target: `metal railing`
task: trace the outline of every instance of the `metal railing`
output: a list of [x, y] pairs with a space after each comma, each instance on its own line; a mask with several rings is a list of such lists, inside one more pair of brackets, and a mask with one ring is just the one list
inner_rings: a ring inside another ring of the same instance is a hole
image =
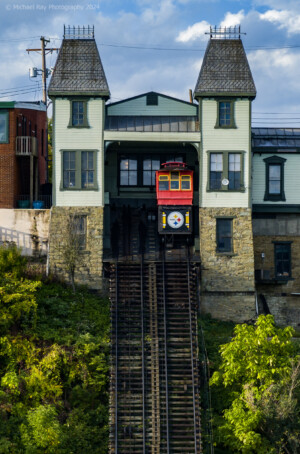
[[37, 156], [37, 139], [36, 137], [26, 136], [17, 136], [16, 139], [16, 155], [19, 156], [31, 156], [29, 155]]
[[[30, 205], [30, 195], [24, 194], [23, 195], [19, 195], [16, 197], [16, 201], [15, 206], [18, 208], [28, 209], [31, 208]], [[38, 195], [37, 201], [43, 202], [42, 207], [42, 209], [48, 209], [52, 207], [52, 196], [50, 195]]]

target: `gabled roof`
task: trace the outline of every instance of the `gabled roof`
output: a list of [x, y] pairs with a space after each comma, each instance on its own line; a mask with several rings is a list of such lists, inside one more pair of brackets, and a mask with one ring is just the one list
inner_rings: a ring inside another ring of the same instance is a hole
[[62, 43], [51, 80], [49, 85], [48, 92], [49, 96], [84, 95], [100, 96], [109, 97], [110, 95], [109, 89], [104, 71], [96, 43], [94, 39], [64, 39]]
[[230, 96], [245, 96], [256, 97], [256, 90], [252, 75], [241, 39], [210, 39], [206, 50], [201, 69], [195, 89], [194, 96], [214, 96], [219, 95]]

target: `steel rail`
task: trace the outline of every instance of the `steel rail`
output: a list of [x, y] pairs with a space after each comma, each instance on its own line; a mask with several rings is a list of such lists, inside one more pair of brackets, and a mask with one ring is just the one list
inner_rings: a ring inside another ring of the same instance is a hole
[[146, 429], [145, 424], [146, 420], [145, 415], [145, 367], [144, 344], [144, 294], [143, 287], [144, 289], [143, 268], [143, 255], [141, 255], [140, 277], [141, 295], [141, 334], [142, 362], [142, 397], [143, 407], [142, 411], [143, 429], [143, 454], [146, 454]]
[[118, 452], [118, 262], [116, 262], [116, 268], [115, 275], [116, 273], [115, 282], [115, 306], [116, 304], [115, 311], [115, 454], [119, 453]]
[[198, 454], [197, 443], [197, 435], [196, 412], [196, 407], [195, 384], [194, 363], [194, 359], [193, 336], [192, 313], [191, 295], [190, 282], [190, 259], [189, 248], [187, 245], [187, 269], [188, 287], [188, 291], [189, 313], [190, 335], [191, 360], [192, 385], [193, 397], [193, 412], [194, 424], [194, 428], [195, 454]]
[[164, 322], [164, 352], [165, 374], [165, 389], [166, 397], [165, 395], [166, 403], [166, 434], [167, 450], [167, 454], [171, 453], [170, 452], [169, 447], [170, 443], [169, 426], [169, 406], [168, 383], [168, 366], [167, 343], [167, 321], [166, 298], [166, 291], [165, 287], [166, 283], [165, 256], [165, 240], [164, 245], [162, 253], [162, 276], [163, 296], [163, 300]]

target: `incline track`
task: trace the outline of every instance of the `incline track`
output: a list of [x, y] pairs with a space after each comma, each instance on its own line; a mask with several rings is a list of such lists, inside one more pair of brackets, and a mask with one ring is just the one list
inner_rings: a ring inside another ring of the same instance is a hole
[[147, 263], [119, 262], [111, 265], [110, 290], [112, 330], [112, 355], [110, 405], [110, 454], [193, 454], [201, 453], [200, 430], [198, 361], [197, 332], [197, 291], [196, 266], [187, 260], [180, 262], [151, 262]]

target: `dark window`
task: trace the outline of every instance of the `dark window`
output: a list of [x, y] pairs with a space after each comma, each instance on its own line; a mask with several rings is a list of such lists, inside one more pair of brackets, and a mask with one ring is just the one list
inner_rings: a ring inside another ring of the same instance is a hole
[[8, 126], [9, 118], [8, 112], [0, 112], [0, 143], [8, 143], [9, 139], [9, 135], [8, 130], [9, 130]]
[[213, 191], [220, 190], [224, 191], [228, 190], [235, 191], [244, 191], [243, 178], [243, 152], [231, 152], [226, 151], [222, 152], [209, 152], [209, 182], [207, 186], [208, 190]]
[[75, 187], [76, 183], [76, 152], [74, 151], [65, 151], [63, 154], [63, 187], [66, 188], [70, 188]]
[[87, 100], [75, 100], [70, 102], [71, 110], [70, 115], [70, 119], [68, 127], [70, 128], [74, 127], [74, 128], [78, 127], [79, 128], [87, 128], [89, 127], [88, 123], [87, 112]]
[[280, 194], [281, 188], [280, 189], [281, 183], [281, 165], [277, 164], [272, 164], [270, 165], [269, 166], [269, 194]]
[[232, 122], [231, 103], [232, 102], [219, 102], [219, 126], [230, 126]]
[[26, 136], [27, 134], [27, 121], [26, 117], [23, 117], [22, 120], [22, 136]]
[[156, 171], [160, 169], [160, 160], [158, 159], [152, 159], [148, 158], [150, 159], [144, 159], [143, 162], [143, 185], [146, 186], [155, 186], [155, 181]]
[[147, 94], [147, 99], [146, 101], [147, 105], [158, 105], [158, 95], [155, 93], [151, 93]]
[[290, 277], [291, 277], [291, 244], [289, 243], [276, 243], [274, 244], [275, 250], [275, 277], [278, 278], [286, 279]]
[[136, 186], [137, 184], [137, 178], [138, 174], [137, 167], [137, 160], [135, 159], [125, 158], [121, 158], [120, 165], [120, 185], [123, 186]]
[[31, 126], [31, 122], [29, 119], [29, 130], [28, 135], [31, 136], [32, 134]]
[[72, 125], [75, 126], [79, 126], [83, 125], [84, 121], [84, 112], [83, 101], [73, 101], [72, 106]]
[[211, 153], [210, 156], [210, 189], [221, 189], [222, 185], [223, 163], [223, 154], [221, 153]]
[[169, 175], [160, 175], [159, 178], [159, 190], [169, 190]]
[[78, 190], [83, 189], [97, 189], [96, 172], [96, 151], [85, 151], [78, 150], [74, 151], [64, 151], [62, 159], [63, 173], [63, 188], [76, 189]]
[[228, 158], [228, 173], [229, 187], [228, 185], [229, 190], [231, 190], [240, 189], [241, 185], [241, 155], [237, 153], [229, 153]]
[[171, 155], [173, 156], [168, 156], [165, 160], [164, 162], [184, 162], [183, 156], [177, 156]]
[[217, 252], [232, 252], [233, 250], [232, 239], [232, 219], [227, 219], [220, 218], [216, 219], [216, 225], [217, 247]]
[[90, 151], [82, 151], [81, 154], [81, 187], [83, 188], [94, 187], [94, 152]]
[[86, 216], [83, 216], [79, 215], [74, 217], [74, 226], [73, 228], [77, 238], [78, 243], [77, 244], [79, 245], [80, 249], [84, 249], [86, 246]]
[[285, 201], [284, 184], [284, 163], [287, 160], [278, 156], [271, 156], [271, 157], [264, 159], [266, 166], [266, 184], [265, 191], [264, 200], [278, 201], [281, 200]]

